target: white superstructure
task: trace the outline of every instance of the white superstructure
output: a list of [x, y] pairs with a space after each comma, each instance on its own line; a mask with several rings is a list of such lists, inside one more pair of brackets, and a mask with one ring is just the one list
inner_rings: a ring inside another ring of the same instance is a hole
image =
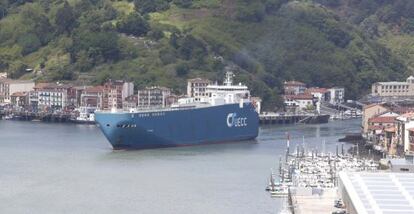
[[210, 104], [214, 105], [227, 104], [243, 102], [243, 100], [249, 100], [250, 98], [250, 91], [249, 91], [247, 86], [243, 85], [240, 83], [237, 85], [233, 85], [233, 79], [234, 75], [233, 72], [227, 72], [226, 75], [224, 82], [224, 85], [220, 85], [216, 84], [210, 85], [207, 86], [207, 93], [209, 96], [208, 100]]

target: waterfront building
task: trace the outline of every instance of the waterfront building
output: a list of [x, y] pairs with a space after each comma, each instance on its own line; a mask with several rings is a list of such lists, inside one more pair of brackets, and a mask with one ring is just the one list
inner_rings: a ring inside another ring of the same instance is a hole
[[284, 103], [286, 107], [291, 108], [289, 107], [300, 109], [300, 110], [305, 109], [313, 108], [314, 106], [314, 97], [310, 94], [299, 94], [295, 95], [285, 95], [284, 98]]
[[365, 135], [368, 131], [368, 120], [373, 117], [377, 115], [379, 115], [385, 112], [389, 111], [389, 109], [382, 104], [372, 104], [363, 107], [363, 113], [362, 122], [363, 132]]
[[411, 113], [407, 113], [400, 116], [396, 118], [396, 144], [400, 146], [401, 150], [400, 153], [409, 153], [414, 152], [414, 114], [412, 111]]
[[16, 107], [21, 108], [26, 108], [28, 106], [29, 102], [29, 93], [27, 92], [16, 92], [11, 95], [11, 104]]
[[[126, 98], [130, 91], [130, 83], [120, 80], [112, 81], [114, 80], [110, 80], [104, 84], [103, 103], [103, 109], [122, 109], [122, 106], [124, 98]], [[125, 95], [122, 93], [126, 93]]]
[[174, 94], [170, 94], [170, 95], [166, 97], [166, 106], [170, 106], [176, 103], [177, 103], [180, 98], [180, 96]]
[[389, 147], [388, 143], [391, 145], [392, 142], [388, 142], [387, 141], [386, 129], [389, 133], [394, 128], [395, 122], [398, 115], [399, 114], [389, 113], [387, 112], [382, 115], [378, 115], [369, 119], [368, 122], [368, 132], [366, 133], [367, 139], [374, 143], [374, 144], [382, 147], [383, 148], [389, 148]]
[[134, 95], [134, 86], [133, 82], [124, 82], [122, 92], [122, 100], [124, 101], [126, 98], [131, 96]]
[[287, 95], [293, 95], [304, 94], [306, 89], [306, 84], [302, 82], [296, 81], [288, 81], [284, 82], [284, 94]]
[[209, 80], [200, 78], [196, 78], [194, 79], [189, 79], [187, 83], [187, 96], [193, 98], [195, 98], [196, 101], [199, 101], [203, 98], [205, 98], [209, 96], [207, 93], [207, 86], [213, 83]]
[[171, 104], [167, 102], [169, 97], [171, 94], [171, 89], [164, 87], [154, 86], [152, 87], [148, 87], [144, 89], [138, 90], [137, 99], [137, 107], [139, 108], [160, 107], [165, 107]]
[[[57, 83], [42, 83], [34, 86], [34, 91], [29, 96], [29, 100], [33, 109], [37, 109], [42, 111], [59, 110], [64, 110], [75, 109], [77, 101], [76, 98], [76, 89], [69, 85], [65, 85]], [[37, 106], [33, 105], [37, 104]]]
[[406, 81], [402, 82], [398, 82], [394, 81], [390, 82], [379, 82], [372, 84], [371, 91], [371, 95], [373, 96], [386, 97], [401, 97], [414, 96], [414, 76], [409, 76]]
[[0, 81], [0, 103], [11, 103], [11, 95], [16, 92], [27, 92], [33, 90], [33, 89], [35, 85], [34, 81], [30, 80], [14, 80], [5, 78], [1, 78]]
[[8, 77], [7, 72], [0, 72], [0, 79], [4, 79]]
[[136, 95], [133, 95], [126, 97], [123, 103], [123, 108], [125, 111], [129, 111], [127, 110], [132, 109], [137, 108], [138, 104], [138, 96]]
[[327, 90], [329, 89], [316, 87], [310, 87], [312, 88], [307, 88], [304, 93], [306, 94], [310, 94], [311, 95], [315, 98], [317, 98], [317, 100], [321, 102], [325, 102], [328, 95], [327, 93], [331, 91]]
[[102, 110], [103, 108], [103, 101], [104, 87], [102, 86], [95, 86], [93, 87], [89, 87], [83, 90], [80, 97], [80, 105], [84, 107], [92, 107], [98, 110]]
[[328, 88], [328, 92], [326, 97], [326, 101], [333, 105], [335, 105], [340, 104], [345, 102], [345, 89], [342, 87], [334, 87], [329, 89]]

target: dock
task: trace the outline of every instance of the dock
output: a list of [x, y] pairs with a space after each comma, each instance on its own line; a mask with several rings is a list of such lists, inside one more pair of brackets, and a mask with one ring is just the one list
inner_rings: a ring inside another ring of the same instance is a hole
[[13, 111], [9, 111], [1, 110], [0, 113], [0, 119], [5, 117], [8, 116], [13, 120], [29, 121], [33, 121], [54, 122], [61, 122], [59, 123], [70, 122], [72, 115], [69, 113], [64, 113], [66, 112], [59, 113], [39, 112], [33, 112]]
[[291, 199], [291, 204], [293, 204], [291, 212], [295, 214], [310, 214], [331, 213], [337, 210], [334, 206], [334, 202], [339, 196], [336, 188], [329, 188], [327, 189], [323, 189], [323, 194], [311, 195], [302, 195], [294, 194], [290, 195]]
[[329, 121], [330, 115], [324, 114], [291, 114], [271, 113], [267, 113], [263, 114], [259, 114], [260, 124], [266, 125], [264, 124], [294, 124], [298, 123], [309, 124], [313, 124], [328, 123]]

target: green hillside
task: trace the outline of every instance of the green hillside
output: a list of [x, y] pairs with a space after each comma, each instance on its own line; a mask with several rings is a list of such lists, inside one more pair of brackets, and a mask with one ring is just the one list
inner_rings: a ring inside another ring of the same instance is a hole
[[[396, 35], [385, 22], [376, 22], [383, 31], [380, 36], [372, 35], [362, 22], [348, 19], [344, 11], [348, 11], [358, 15], [364, 13], [355, 9], [364, 7], [345, 3], [356, 0], [323, 1], [253, 0], [101, 0], [0, 0], [0, 73], [5, 71], [15, 78], [34, 78], [49, 81], [71, 81], [81, 84], [99, 84], [109, 78], [120, 78], [134, 81], [137, 86], [162, 85], [174, 88], [179, 93], [183, 93], [186, 79], [201, 76], [220, 81], [226, 69], [235, 70], [238, 80], [248, 84], [254, 95], [263, 97], [265, 109], [271, 109], [280, 104], [280, 92], [284, 80], [300, 80], [310, 85], [323, 87], [346, 86], [348, 98], [357, 98], [366, 92], [372, 82], [383, 80], [394, 80], [403, 78], [408, 74], [409, 60], [413, 54], [408, 47], [414, 43], [408, 32]], [[28, 72], [26, 68], [35, 68], [36, 72]]]

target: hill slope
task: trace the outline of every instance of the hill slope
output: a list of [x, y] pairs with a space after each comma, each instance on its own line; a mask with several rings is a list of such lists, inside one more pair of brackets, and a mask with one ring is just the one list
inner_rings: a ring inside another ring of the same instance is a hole
[[[400, 79], [406, 76], [407, 57], [396, 51], [384, 37], [371, 37], [360, 24], [341, 16], [344, 10], [346, 1], [338, 0], [338, 4], [333, 5], [322, 2], [275, 0], [137, 0], [133, 1], [87, 0], [34, 0], [30, 1], [0, 0], [0, 71], [6, 71], [16, 78], [35, 78], [39, 80], [59, 80], [76, 81], [80, 83], [100, 83], [109, 78], [120, 78], [132, 80], [140, 87], [157, 84], [174, 88], [178, 92], [184, 92], [185, 79], [197, 76], [202, 76], [219, 81], [226, 69], [234, 69], [238, 75], [236, 80], [246, 82], [253, 90], [253, 94], [264, 98], [266, 110], [280, 104], [280, 91], [284, 80], [301, 80], [310, 85], [323, 87], [338, 86], [346, 86], [348, 98], [356, 98], [366, 91], [374, 81]], [[43, 72], [26, 73], [26, 68], [34, 68]], [[356, 9], [349, 7], [348, 12]]]

